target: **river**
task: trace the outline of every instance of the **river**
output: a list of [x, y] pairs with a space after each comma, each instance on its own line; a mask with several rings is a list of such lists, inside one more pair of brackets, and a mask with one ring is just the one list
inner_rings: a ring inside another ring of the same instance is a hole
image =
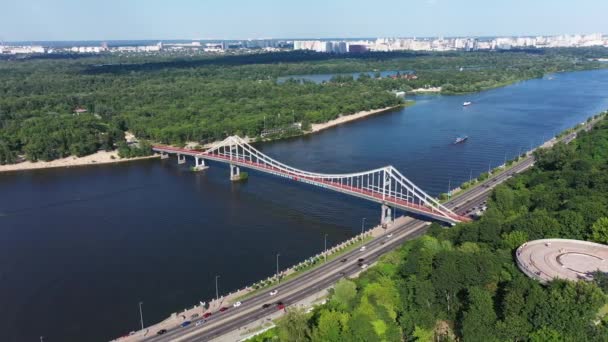
[[[144, 322], [150, 323], [162, 320], [171, 313], [213, 297], [215, 293], [214, 276], [219, 275], [220, 292], [226, 293], [274, 273], [276, 252], [282, 269], [322, 250], [324, 234], [328, 234], [328, 245], [344, 240], [360, 231], [362, 218], [367, 218], [367, 227], [379, 222], [380, 211], [378, 205], [266, 175], [250, 172], [250, 179], [244, 184], [230, 184], [226, 165], [212, 164], [210, 169], [201, 173], [190, 172], [187, 165], [177, 165], [175, 159], [142, 161], [115, 165], [34, 171], [0, 175], [0, 225], [3, 234], [0, 240], [0, 329], [3, 341], [36, 341], [42, 334], [46, 341], [103, 341], [136, 330], [139, 324], [138, 302], [142, 301]], [[352, 172], [392, 164], [425, 191], [435, 195], [499, 164], [564, 129], [578, 123], [608, 107], [608, 70], [555, 74], [552, 78], [537, 79], [475, 94], [456, 96], [416, 96], [414, 106], [351, 123], [308, 136], [260, 145], [260, 149], [279, 160], [302, 169], [323, 172]], [[463, 133], [471, 137], [465, 144], [453, 145], [452, 141]], [[463, 101], [472, 101], [474, 105], [463, 107]]]

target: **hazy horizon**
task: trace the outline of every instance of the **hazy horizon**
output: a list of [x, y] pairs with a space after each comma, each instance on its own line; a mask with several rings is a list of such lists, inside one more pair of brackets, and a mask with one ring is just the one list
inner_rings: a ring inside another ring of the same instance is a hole
[[603, 33], [608, 31], [602, 14], [608, 12], [608, 2], [599, 0], [541, 0], [530, 3], [524, 0], [514, 0], [508, 3], [488, 3], [481, 0], [436, 0], [406, 1], [388, 0], [364, 1], [335, 0], [331, 1], [313, 0], [303, 3], [282, 2], [277, 0], [261, 0], [253, 3], [242, 0], [234, 0], [229, 3], [203, 3], [192, 0], [182, 0], [167, 4], [159, 0], [143, 1], [94, 0], [84, 3], [73, 0], [55, 0], [52, 4], [39, 0], [24, 0], [5, 4], [0, 25], [0, 41], [94, 41], [137, 40], [235, 40], [258, 39], [311, 39], [381, 37], [474, 37], [521, 36]]

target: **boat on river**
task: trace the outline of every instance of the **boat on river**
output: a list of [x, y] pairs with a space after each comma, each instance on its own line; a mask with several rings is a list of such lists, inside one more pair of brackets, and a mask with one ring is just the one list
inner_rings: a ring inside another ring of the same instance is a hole
[[468, 136], [460, 136], [459, 138], [458, 136], [454, 142], [454, 144], [458, 144], [466, 142], [468, 140]]
[[469, 106], [473, 103], [469, 101], [467, 101], [463, 103], [463, 106], [467, 107], [465, 106]]

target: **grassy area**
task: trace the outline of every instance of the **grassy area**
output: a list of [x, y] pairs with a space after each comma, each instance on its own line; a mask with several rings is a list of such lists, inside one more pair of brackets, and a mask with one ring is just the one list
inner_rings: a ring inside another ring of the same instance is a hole
[[[287, 275], [281, 278], [281, 283], [297, 277], [309, 271], [321, 266], [325, 263], [322, 257], [320, 257], [312, 263], [306, 265]], [[370, 236], [366, 236], [361, 240], [356, 241], [352, 244], [332, 254], [327, 256], [327, 262], [335, 259], [351, 251], [374, 239]], [[237, 301], [242, 301], [255, 295], [261, 292], [269, 290], [279, 285], [279, 282], [275, 281], [266, 284], [250, 292], [235, 299]]]
[[[245, 340], [245, 341], [250, 342], [263, 342], [271, 340], [277, 340], [278, 338], [277, 333], [277, 329], [278, 328], [274, 327], [260, 334], [254, 336]], [[261, 328], [257, 330], [259, 330], [262, 328], [260, 327]]]

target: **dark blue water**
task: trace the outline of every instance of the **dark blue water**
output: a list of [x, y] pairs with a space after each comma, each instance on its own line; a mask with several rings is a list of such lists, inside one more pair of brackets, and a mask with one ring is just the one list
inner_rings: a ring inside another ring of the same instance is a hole
[[[365, 74], [371, 77], [375, 77], [376, 72], [356, 72], [354, 73], [323, 74], [296, 75], [292, 75], [280, 77], [276, 78], [278, 83], [283, 83], [288, 80], [304, 81], [308, 81], [313, 82], [317, 84], [330, 81], [334, 76], [352, 76], [355, 80], [359, 78], [361, 74]], [[407, 74], [413, 72], [408, 70], [391, 70], [387, 71], [379, 71], [380, 77], [387, 77], [395, 75], [398, 73], [403, 74]]]
[[[220, 274], [220, 291], [228, 292], [274, 273], [276, 253], [280, 253], [281, 266], [290, 265], [322, 250], [324, 234], [328, 234], [328, 242], [334, 244], [360, 232], [362, 218], [366, 217], [369, 226], [380, 221], [378, 205], [250, 171], [250, 180], [243, 184], [230, 184], [226, 166], [214, 164], [204, 173], [193, 173], [171, 160], [151, 160], [118, 165], [36, 171], [0, 175], [0, 329], [3, 341], [37, 341], [41, 334], [48, 341], [103, 341], [137, 329], [139, 322], [138, 302], [143, 300], [144, 320], [149, 323], [161, 320], [171, 313], [212, 297], [215, 293], [214, 276]], [[553, 75], [553, 80], [537, 79], [477, 94], [458, 96], [419, 96], [415, 106], [330, 129], [315, 135], [259, 146], [263, 151], [284, 162], [306, 170], [325, 172], [351, 172], [391, 164], [429, 193], [446, 192], [449, 182], [456, 184], [502, 163], [520, 152], [608, 107], [608, 70]], [[465, 144], [451, 145], [454, 139], [463, 133], [471, 137]], [[463, 101], [473, 101], [473, 106], [462, 108]]]

